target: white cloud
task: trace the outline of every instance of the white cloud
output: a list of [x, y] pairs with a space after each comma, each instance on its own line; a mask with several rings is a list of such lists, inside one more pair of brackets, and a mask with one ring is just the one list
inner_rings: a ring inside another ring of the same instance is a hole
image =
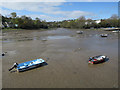
[[83, 16], [92, 15], [92, 13], [80, 11], [73, 11], [68, 13], [68, 17], [77, 18], [75, 17]]
[[5, 16], [10, 14], [12, 11], [10, 10], [6, 10], [0, 9], [0, 14], [5, 15]]
[[89, 15], [87, 16], [91, 17], [94, 17], [95, 15], [96, 14], [82, 12], [80, 11], [75, 11], [71, 12], [65, 12], [63, 13], [67, 14], [62, 16], [56, 17], [45, 15], [36, 15], [38, 14], [34, 15], [35, 14], [31, 15], [26, 15], [32, 17], [34, 19], [37, 17], [43, 20], [50, 21], [59, 21], [72, 19], [76, 19], [80, 17], [81, 16]]
[[0, 2], [66, 2], [66, 0], [0, 0]]
[[[29, 16], [32, 16], [34, 18], [37, 16], [48, 21], [53, 20], [53, 19], [56, 20], [63, 19], [61, 20], [66, 19], [70, 19], [77, 18], [81, 16], [84, 16], [93, 15], [93, 14], [89, 12], [79, 11], [81, 10], [68, 11], [64, 11], [60, 10], [60, 7], [58, 7], [64, 3], [62, 2], [38, 2], [40, 3], [34, 2], [35, 3], [29, 2], [30, 3], [24, 2], [8, 2], [10, 3], [6, 2], [2, 2], [4, 3], [0, 3], [0, 6], [6, 8], [10, 10], [6, 10], [2, 9], [2, 15], [6, 15], [7, 13], [7, 15], [15, 10], [17, 10], [16, 14], [17, 13], [19, 16], [18, 12], [20, 13], [21, 10], [21, 12], [22, 13], [21, 9], [22, 10], [31, 11], [34, 13], [34, 12], [38, 12], [42, 13], [42, 15], [40, 14], [41, 15], [36, 15], [32, 14]], [[53, 17], [53, 16], [57, 16], [58, 17]], [[52, 16], [49, 16], [50, 15]]]
[[4, 3], [0, 3], [0, 6], [6, 8], [14, 10], [24, 10], [38, 12], [46, 12], [43, 10], [47, 10], [47, 12], [53, 10], [57, 10], [57, 7], [55, 7], [63, 4], [60, 2], [48, 2], [50, 3], [46, 2], [39, 2], [41, 3], [33, 2], [35, 3], [29, 2], [2, 2]]
[[32, 17], [34, 19], [36, 17], [40, 18], [41, 20], [52, 21], [58, 21], [67, 20], [69, 18], [65, 17], [56, 17], [45, 15], [27, 15], [28, 17]]

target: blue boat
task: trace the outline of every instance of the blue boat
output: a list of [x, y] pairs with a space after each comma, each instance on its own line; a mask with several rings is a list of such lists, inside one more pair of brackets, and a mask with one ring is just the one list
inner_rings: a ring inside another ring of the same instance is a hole
[[22, 63], [19, 64], [15, 63], [14, 64], [9, 70], [10, 72], [13, 68], [17, 69], [18, 72], [20, 72], [24, 71], [38, 67], [42, 65], [44, 64], [42, 63], [46, 63], [45, 60], [44, 60], [40, 58], [41, 59], [37, 59], [35, 60], [29, 61]]

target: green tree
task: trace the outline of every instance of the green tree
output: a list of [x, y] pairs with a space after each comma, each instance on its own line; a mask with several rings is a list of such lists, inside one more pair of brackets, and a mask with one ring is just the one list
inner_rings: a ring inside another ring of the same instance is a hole
[[109, 18], [110, 22], [110, 25], [113, 27], [118, 27], [118, 21], [119, 19], [117, 15], [115, 14], [114, 14]]
[[17, 16], [16, 12], [12, 12], [11, 14], [12, 18], [15, 18]]
[[86, 20], [84, 16], [79, 17], [76, 21], [76, 28], [84, 28]]

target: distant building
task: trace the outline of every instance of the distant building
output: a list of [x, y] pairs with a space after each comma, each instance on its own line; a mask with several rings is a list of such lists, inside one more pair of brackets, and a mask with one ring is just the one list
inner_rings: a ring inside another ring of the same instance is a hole
[[7, 27], [10, 27], [8, 23], [6, 21], [5, 23]]
[[70, 22], [74, 20], [72, 20], [67, 20], [67, 22]]
[[15, 27], [18, 27], [18, 24], [15, 24]]
[[85, 22], [85, 25], [92, 24], [92, 22], [87, 22], [89, 21]]
[[85, 25], [89, 24], [87, 23], [89, 22], [85, 22]]
[[85, 25], [90, 25], [94, 23], [98, 24], [102, 22], [100, 21], [104, 21], [100, 19], [100, 20], [88, 21], [85, 22]]
[[99, 24], [101, 21], [102, 20], [96, 20], [95, 23]]

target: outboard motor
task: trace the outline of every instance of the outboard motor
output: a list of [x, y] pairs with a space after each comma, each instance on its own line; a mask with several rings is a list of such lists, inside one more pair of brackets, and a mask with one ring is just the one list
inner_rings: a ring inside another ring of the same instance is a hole
[[8, 70], [10, 71], [15, 68], [17, 68], [18, 64], [19, 63], [14, 63], [13, 66]]

